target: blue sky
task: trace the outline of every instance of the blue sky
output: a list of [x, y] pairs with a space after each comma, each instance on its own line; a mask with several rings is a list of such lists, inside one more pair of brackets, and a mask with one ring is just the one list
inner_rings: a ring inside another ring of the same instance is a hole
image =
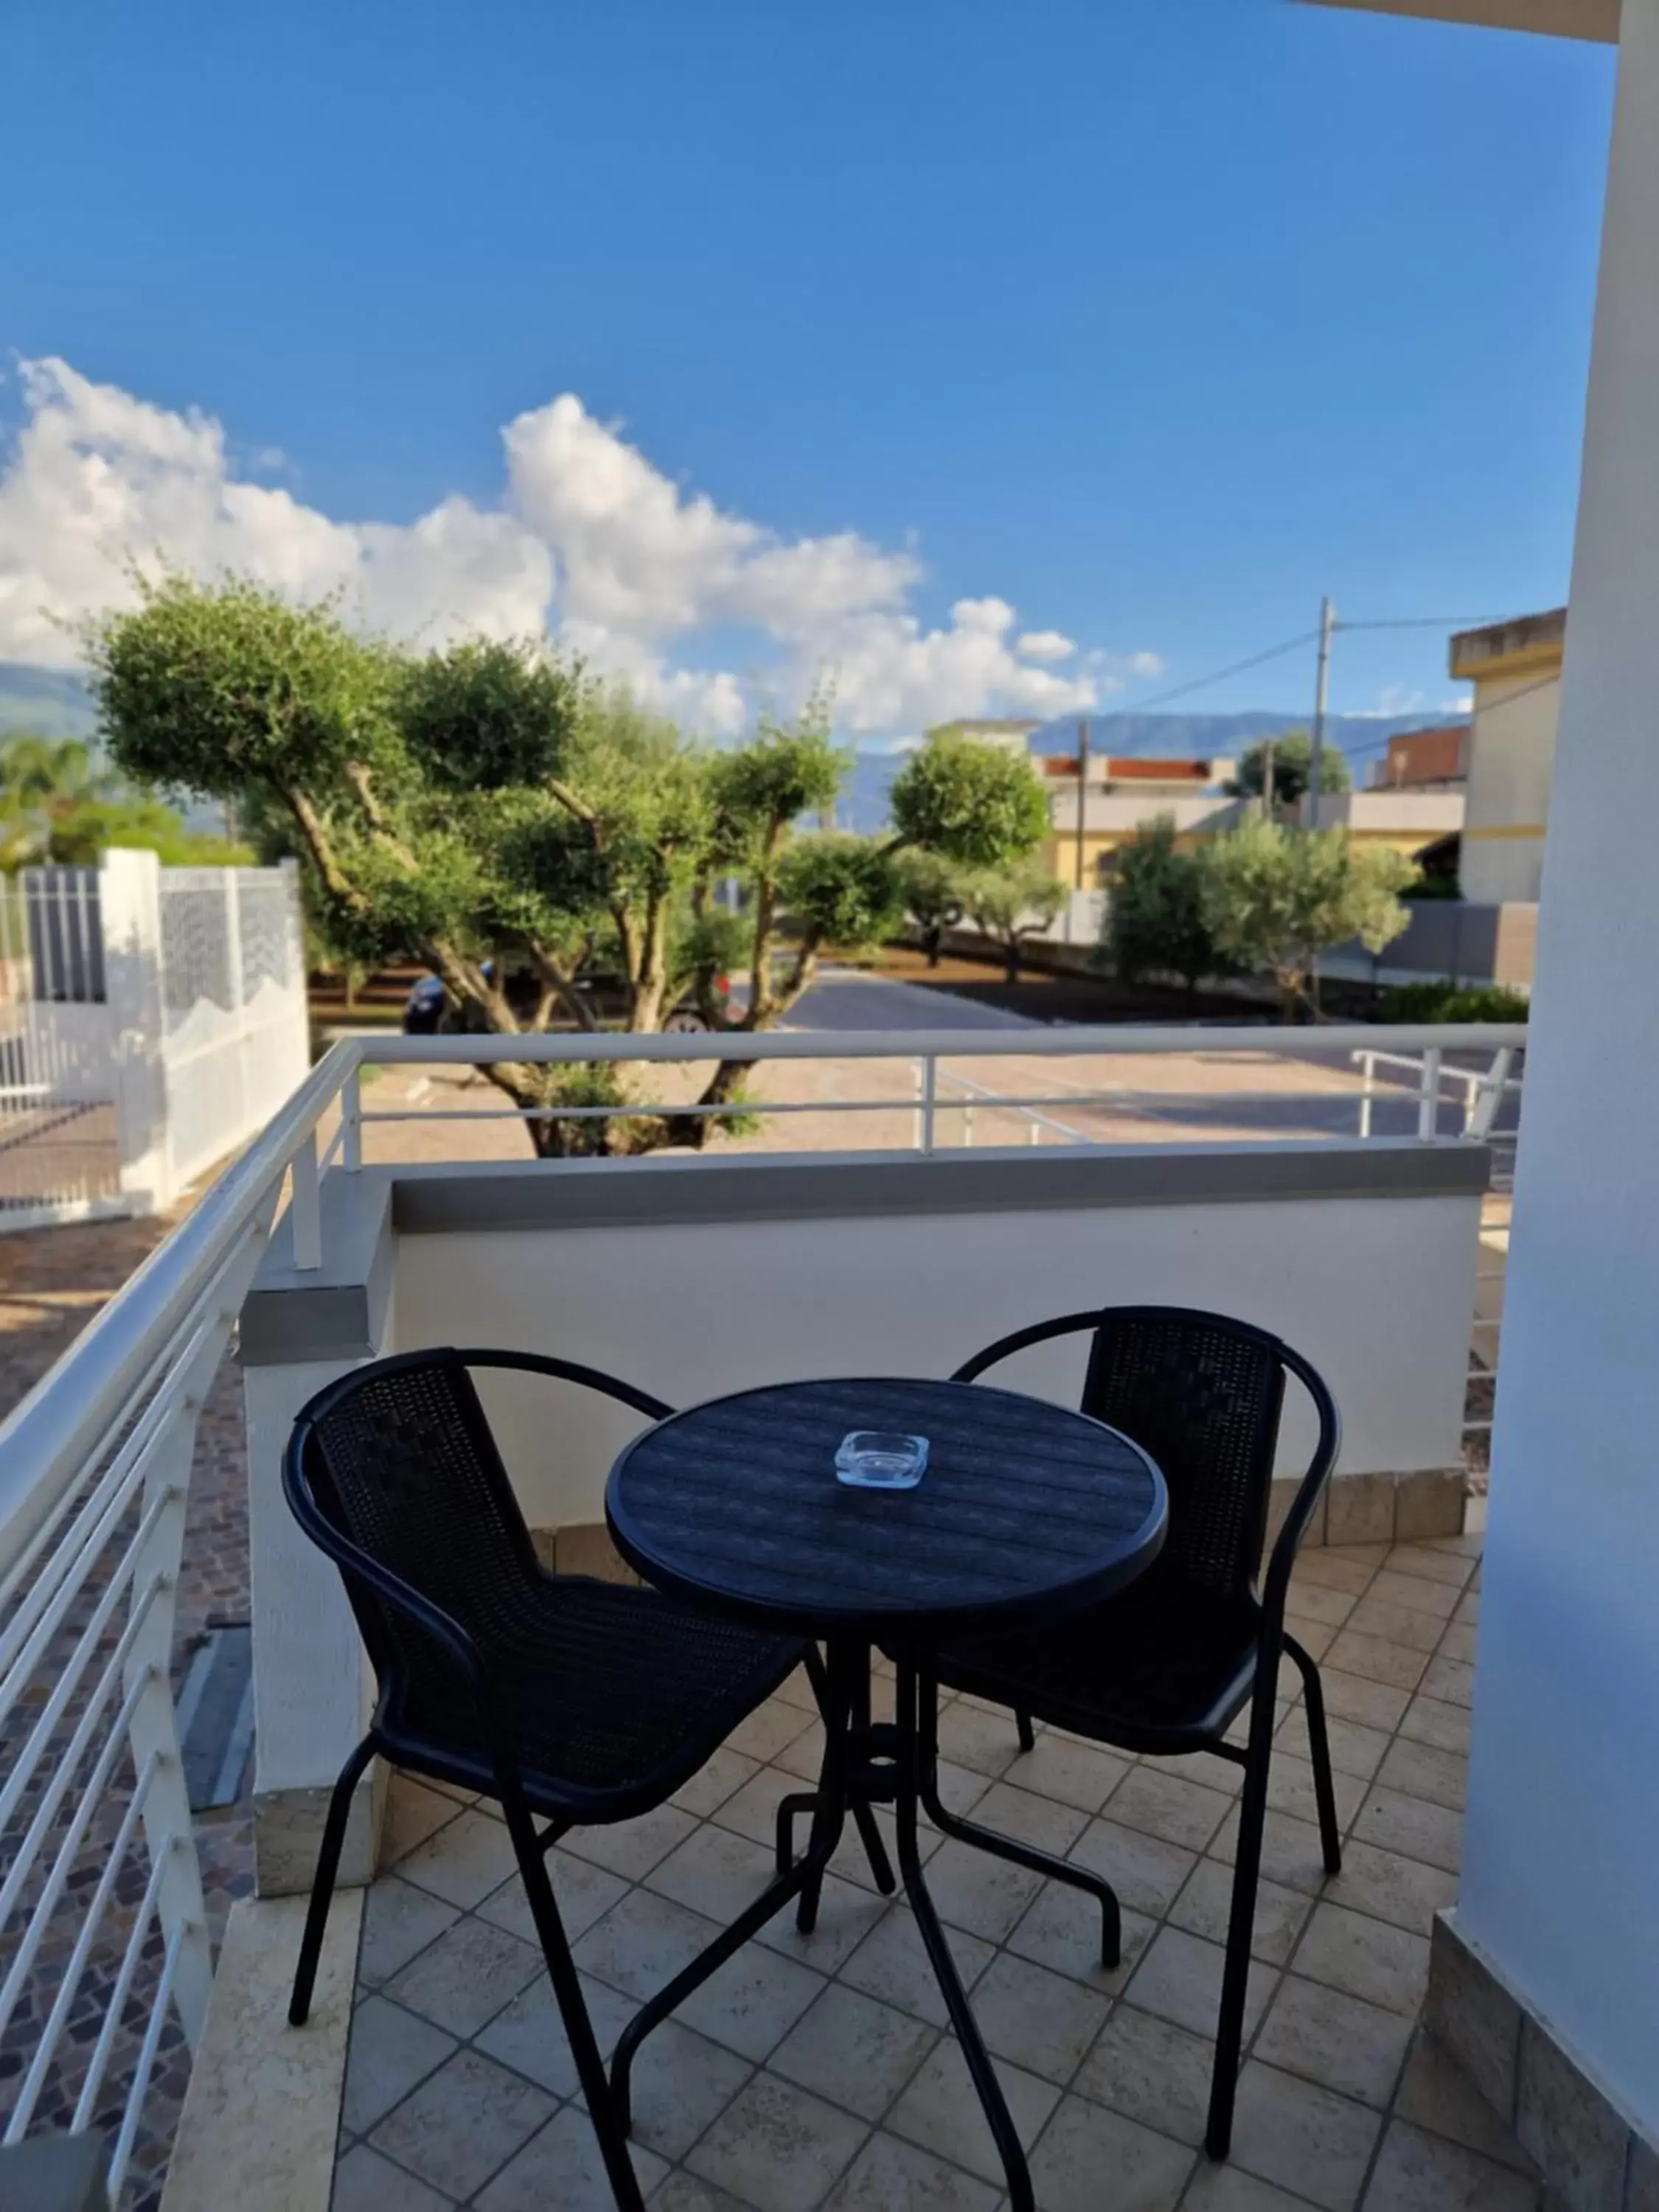
[[[1613, 72], [1608, 50], [1255, 0], [850, 0], [815, 10], [733, 0], [574, 8], [538, 0], [148, 6], [14, 0], [0, 23], [0, 112], [10, 186], [0, 205], [0, 604], [73, 612], [94, 592], [87, 546], [250, 559], [299, 582], [374, 568], [368, 612], [433, 635], [448, 618], [507, 626], [549, 579], [552, 625], [712, 723], [842, 661], [863, 735], [896, 735], [933, 710], [1042, 705], [1044, 681], [1126, 707], [1312, 625], [1322, 590], [1358, 618], [1504, 615], [1565, 596]], [[1444, 634], [1433, 627], [1343, 638], [1333, 703], [1344, 711], [1444, 702]], [[1190, 697], [1192, 708], [1301, 705], [1311, 681], [1307, 654]], [[342, 536], [362, 525], [410, 526], [449, 501], [450, 526], [418, 538]], [[74, 384], [19, 381], [19, 359], [67, 362]], [[0, 658], [52, 657], [20, 617]], [[227, 485], [288, 495], [246, 520]], [[502, 427], [524, 419], [519, 474], [503, 469]]]

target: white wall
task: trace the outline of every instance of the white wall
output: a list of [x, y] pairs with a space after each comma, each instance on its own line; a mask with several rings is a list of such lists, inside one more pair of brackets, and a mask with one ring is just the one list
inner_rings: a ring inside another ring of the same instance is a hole
[[1477, 682], [1460, 876], [1463, 896], [1479, 904], [1538, 900], [1545, 844], [1541, 831], [1547, 820], [1561, 691], [1560, 682], [1535, 669]]
[[1624, 40], [1555, 773], [1511, 1249], [1484, 1585], [1460, 1925], [1651, 2138], [1659, 2138], [1659, 1150], [1653, 1139], [1659, 1051], [1650, 972], [1659, 904], [1650, 826], [1659, 808], [1659, 0], [1624, 0]]
[[[1474, 1196], [1328, 1200], [444, 1234], [399, 1236], [396, 1266], [399, 1348], [457, 1342], [538, 1348], [600, 1366], [679, 1405], [789, 1376], [948, 1372], [980, 1346], [1030, 1320], [1113, 1301], [1178, 1302], [1229, 1311], [1277, 1331], [1304, 1352], [1331, 1382], [1345, 1419], [1343, 1469], [1401, 1471], [1457, 1464], [1476, 1256], [1479, 1200]], [[486, 1393], [532, 1524], [551, 1527], [599, 1519], [610, 1461], [637, 1425], [632, 1416], [562, 1387], [515, 1376], [492, 1380]], [[1081, 1341], [1009, 1363], [1006, 1382], [1074, 1402], [1081, 1378]], [[1312, 1432], [1299, 1401], [1285, 1424], [1285, 1458], [1305, 1460]]]

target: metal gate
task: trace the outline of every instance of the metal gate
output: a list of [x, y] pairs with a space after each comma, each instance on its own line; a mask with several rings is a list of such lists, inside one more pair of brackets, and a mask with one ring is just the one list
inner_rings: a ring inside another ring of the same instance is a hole
[[124, 1212], [116, 1122], [114, 1035], [107, 1002], [99, 876], [92, 867], [45, 866], [0, 879], [0, 1230], [22, 1229]]

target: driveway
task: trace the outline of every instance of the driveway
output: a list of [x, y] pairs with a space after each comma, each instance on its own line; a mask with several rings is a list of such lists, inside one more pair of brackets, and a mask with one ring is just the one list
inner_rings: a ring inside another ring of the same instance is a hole
[[999, 1030], [1040, 1028], [1046, 1026], [1028, 1018], [973, 1002], [945, 990], [934, 990], [859, 970], [831, 967], [822, 970], [818, 980], [792, 1011], [788, 1026], [799, 1030], [843, 1033], [850, 1031]]

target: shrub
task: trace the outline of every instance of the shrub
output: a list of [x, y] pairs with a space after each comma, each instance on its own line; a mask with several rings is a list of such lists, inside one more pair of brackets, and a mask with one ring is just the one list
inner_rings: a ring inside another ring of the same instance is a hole
[[1499, 986], [1465, 987], [1443, 978], [1395, 987], [1384, 994], [1378, 1010], [1378, 1020], [1389, 1023], [1502, 1023], [1527, 1021], [1530, 1009], [1528, 998]]

